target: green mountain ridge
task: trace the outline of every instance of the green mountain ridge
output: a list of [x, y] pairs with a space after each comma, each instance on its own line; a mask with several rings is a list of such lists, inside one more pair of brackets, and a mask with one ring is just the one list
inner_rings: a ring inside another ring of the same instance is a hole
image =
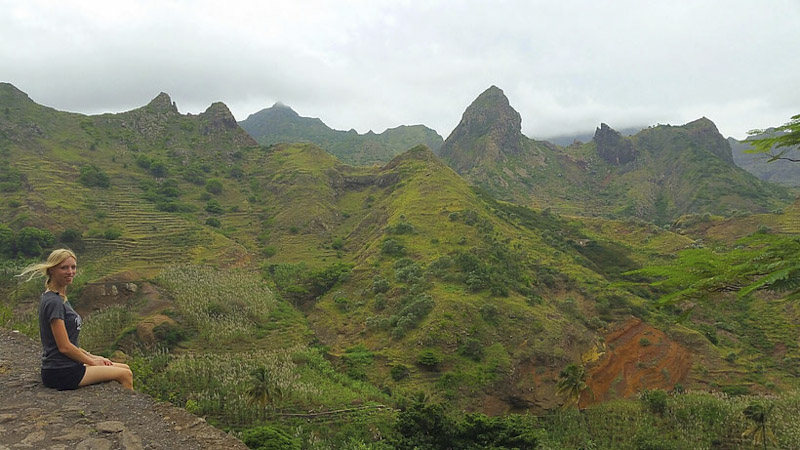
[[246, 119], [240, 122], [241, 126], [262, 145], [270, 145], [279, 143], [306, 142], [314, 143], [347, 164], [360, 165], [384, 164], [398, 154], [417, 145], [425, 145], [435, 150], [442, 145], [443, 140], [435, 131], [422, 125], [402, 126], [388, 129], [379, 134], [372, 133], [358, 134], [355, 130], [343, 131], [331, 129], [318, 118], [302, 117], [289, 107], [279, 103], [251, 115]]
[[786, 205], [794, 198], [785, 188], [764, 183], [735, 165], [728, 144], [710, 120], [702, 118], [682, 126], [661, 125], [643, 130], [627, 138], [602, 123], [591, 142], [562, 147], [529, 139], [521, 134], [521, 119], [501, 90], [493, 85], [478, 97], [466, 110], [461, 121], [442, 146], [439, 155], [461, 175], [499, 198], [541, 208], [548, 207], [569, 214], [614, 217], [637, 217], [666, 224], [682, 215], [703, 213], [730, 214], [736, 211], [766, 212]]

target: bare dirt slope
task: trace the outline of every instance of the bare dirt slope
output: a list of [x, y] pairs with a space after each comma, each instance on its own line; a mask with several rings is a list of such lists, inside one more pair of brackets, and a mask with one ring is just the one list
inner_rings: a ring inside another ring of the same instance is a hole
[[111, 450], [116, 449], [132, 450], [147, 449], [181, 450], [210, 449], [247, 449], [241, 441], [209, 425], [202, 419], [192, 415], [182, 409], [158, 402], [146, 395], [127, 391], [114, 382], [90, 386], [73, 391], [56, 391], [42, 386], [39, 374], [39, 345], [29, 338], [16, 332], [0, 329], [0, 450], [7, 450], [19, 448], [60, 450], [73, 449]]
[[685, 383], [692, 366], [692, 355], [688, 350], [668, 337], [662, 332], [637, 319], [630, 319], [606, 335], [604, 352], [595, 363], [589, 365], [587, 382], [593, 394], [584, 394], [581, 399], [582, 406], [616, 398], [632, 396], [645, 389], [661, 389], [670, 390], [678, 383]]

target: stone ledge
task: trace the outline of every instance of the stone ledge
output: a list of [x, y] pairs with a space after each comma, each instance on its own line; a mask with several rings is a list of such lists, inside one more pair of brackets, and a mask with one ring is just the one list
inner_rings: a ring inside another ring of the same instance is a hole
[[37, 343], [20, 333], [0, 329], [0, 391], [3, 397], [0, 403], [0, 450], [22, 449], [79, 450], [135, 450], [154, 449], [175, 450], [248, 449], [241, 441], [209, 425], [202, 419], [172, 405], [156, 401], [145, 394], [129, 392], [114, 382], [89, 386], [73, 391], [56, 391], [42, 386], [39, 373], [41, 349]]

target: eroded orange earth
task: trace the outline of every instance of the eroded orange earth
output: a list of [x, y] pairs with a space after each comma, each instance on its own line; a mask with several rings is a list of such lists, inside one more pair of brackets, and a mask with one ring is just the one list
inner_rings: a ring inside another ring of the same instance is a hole
[[660, 389], [671, 390], [676, 384], [685, 382], [692, 365], [692, 355], [687, 349], [670, 339], [662, 332], [637, 319], [631, 319], [605, 335], [605, 345], [596, 353], [596, 359], [587, 364], [587, 383], [590, 388], [581, 397], [580, 406], [583, 407], [615, 398], [632, 396], [645, 389]]

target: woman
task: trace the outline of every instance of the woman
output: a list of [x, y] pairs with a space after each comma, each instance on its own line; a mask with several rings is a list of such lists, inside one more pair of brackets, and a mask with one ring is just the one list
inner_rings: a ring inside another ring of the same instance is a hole
[[66, 291], [76, 275], [77, 259], [74, 253], [67, 249], [59, 249], [52, 252], [45, 263], [30, 265], [19, 276], [29, 275], [28, 280], [36, 276], [46, 276], [45, 286], [46, 290], [42, 295], [39, 307], [39, 325], [41, 341], [43, 346], [41, 376], [45, 386], [61, 390], [69, 390], [95, 383], [113, 380], [121, 383], [123, 387], [133, 390], [133, 375], [128, 365], [113, 362], [106, 358], [94, 355], [78, 347], [78, 337], [82, 323], [81, 319], [68, 302]]

